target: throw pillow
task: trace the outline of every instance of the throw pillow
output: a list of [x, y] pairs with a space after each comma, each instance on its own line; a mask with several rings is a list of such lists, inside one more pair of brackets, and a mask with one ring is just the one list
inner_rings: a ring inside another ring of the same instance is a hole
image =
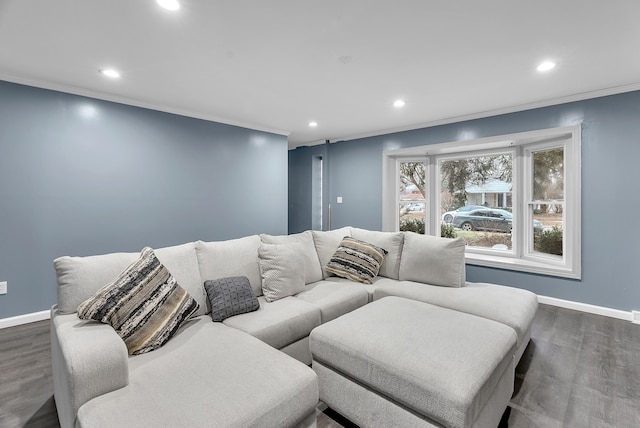
[[412, 232], [405, 232], [399, 275], [399, 281], [411, 281], [424, 283], [432, 285], [454, 287], [464, 287], [466, 278], [465, 267], [465, 241], [461, 237], [453, 239], [419, 234]]
[[385, 257], [388, 252], [384, 249], [364, 241], [345, 236], [338, 248], [325, 268], [326, 271], [354, 281], [367, 284], [371, 284], [373, 279], [377, 276]]
[[238, 276], [204, 281], [204, 287], [211, 305], [211, 316], [213, 321], [220, 322], [227, 318], [237, 315], [254, 311], [260, 308], [258, 300], [253, 293], [249, 279], [245, 276]]
[[279, 299], [297, 294], [305, 289], [304, 257], [299, 243], [285, 245], [275, 244], [263, 244], [258, 248], [259, 262], [262, 278], [262, 291], [267, 302], [272, 302]]
[[151, 248], [147, 247], [142, 250], [138, 259], [127, 268], [115, 279], [106, 285], [93, 296], [81, 303], [78, 309], [78, 317], [85, 320], [95, 320], [112, 326], [125, 343], [130, 355], [142, 354], [161, 347], [175, 334], [179, 327], [191, 317], [198, 309], [198, 303], [177, 282], [165, 266], [161, 264]]
[[322, 269], [314, 243], [314, 240], [311, 231], [306, 231], [304, 232], [290, 235], [274, 236], [265, 234], [261, 234], [260, 237], [263, 243], [268, 244], [285, 244], [298, 243], [301, 245], [304, 258], [305, 284], [311, 284], [322, 280], [323, 276]]

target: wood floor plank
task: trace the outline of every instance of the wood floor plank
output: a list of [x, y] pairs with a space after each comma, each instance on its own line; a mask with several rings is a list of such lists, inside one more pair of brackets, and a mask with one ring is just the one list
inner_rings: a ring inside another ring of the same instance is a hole
[[[541, 304], [532, 326], [532, 339], [516, 369], [515, 391], [510, 404], [510, 410], [506, 415], [506, 421], [511, 428], [555, 427], [640, 427], [640, 326], [629, 322]], [[0, 330], [0, 428], [57, 428], [59, 425], [53, 397], [49, 321], [41, 321]], [[354, 428], [353, 424], [321, 403], [317, 410], [317, 424], [319, 428]]]

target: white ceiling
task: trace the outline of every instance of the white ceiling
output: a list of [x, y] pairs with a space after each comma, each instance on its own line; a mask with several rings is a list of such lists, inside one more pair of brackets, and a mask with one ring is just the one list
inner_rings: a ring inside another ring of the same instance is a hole
[[[0, 0], [0, 79], [84, 95], [288, 135], [290, 147], [402, 130], [608, 94], [640, 89], [640, 1], [636, 0], [439, 0], [181, 0], [181, 10], [172, 12], [159, 8], [154, 0]], [[556, 69], [543, 75], [535, 70], [538, 63], [547, 58], [558, 62]], [[118, 68], [123, 76], [115, 81], [104, 77], [97, 70], [108, 67]], [[391, 105], [396, 98], [406, 99], [406, 107], [398, 110]], [[316, 128], [307, 127], [310, 120], [319, 122]]]

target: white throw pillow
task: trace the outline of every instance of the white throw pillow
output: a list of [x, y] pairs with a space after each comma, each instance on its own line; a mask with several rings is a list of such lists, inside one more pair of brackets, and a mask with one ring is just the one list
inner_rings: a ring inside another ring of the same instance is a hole
[[262, 279], [262, 291], [267, 302], [272, 302], [279, 299], [297, 294], [305, 289], [304, 262], [304, 258], [301, 245], [298, 242], [293, 244], [263, 244], [258, 248], [259, 262]]
[[304, 259], [305, 284], [311, 284], [322, 280], [323, 276], [322, 269], [314, 243], [314, 240], [311, 231], [306, 231], [304, 232], [290, 235], [272, 236], [274, 235], [261, 234], [260, 237], [263, 243], [268, 244], [287, 244], [300, 243]]
[[456, 287], [463, 287], [466, 279], [465, 266], [465, 241], [461, 238], [451, 239], [419, 234], [412, 232], [405, 232], [399, 275], [399, 281], [412, 281], [441, 286]]

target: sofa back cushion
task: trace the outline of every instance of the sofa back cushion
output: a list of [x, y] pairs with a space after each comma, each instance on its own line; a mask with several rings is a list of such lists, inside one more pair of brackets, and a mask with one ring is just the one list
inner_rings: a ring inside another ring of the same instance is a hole
[[[113, 280], [139, 257], [140, 253], [133, 252], [131, 253], [112, 253], [108, 254], [82, 257], [74, 257], [64, 256], [53, 261], [56, 272], [58, 309], [61, 313], [75, 313], [79, 305], [107, 284]], [[175, 246], [162, 248], [154, 250], [157, 257], [175, 278], [179, 285], [189, 292], [199, 305], [196, 315], [206, 314], [206, 296], [199, 272], [195, 249], [195, 242]]]
[[386, 255], [377, 275], [398, 280], [403, 242], [404, 240], [404, 232], [388, 232], [372, 231], [351, 227], [351, 236], [356, 239], [370, 243], [387, 251]]
[[174, 246], [155, 249], [154, 252], [161, 263], [166, 267], [176, 280], [195, 300], [198, 303], [199, 307], [194, 316], [208, 314], [207, 305], [208, 300], [201, 277], [196, 253], [195, 242], [191, 242], [185, 244]]
[[461, 238], [451, 239], [419, 234], [412, 232], [405, 232], [402, 254], [399, 272], [399, 281], [412, 281], [441, 286], [456, 287], [463, 287], [466, 279], [465, 268], [465, 241]]
[[255, 296], [262, 296], [262, 284], [258, 259], [258, 249], [261, 244], [261, 239], [257, 234], [245, 237], [225, 241], [213, 242], [196, 241], [196, 250], [200, 273], [203, 283], [204, 281], [237, 276], [245, 276], [248, 278]]
[[317, 282], [323, 279], [322, 269], [314, 243], [314, 240], [311, 231], [306, 231], [301, 233], [289, 235], [274, 236], [261, 233], [260, 238], [264, 244], [274, 244], [285, 245], [298, 244], [304, 260], [304, 272], [305, 284], [309, 284]]
[[112, 253], [110, 254], [81, 257], [62, 256], [54, 260], [54, 265], [56, 273], [57, 289], [57, 303], [59, 312], [66, 314], [75, 313], [79, 305], [116, 277], [120, 273], [136, 260], [139, 255], [138, 253]]
[[334, 274], [326, 271], [325, 267], [329, 262], [345, 236], [351, 236], [351, 228], [347, 227], [342, 228], [331, 231], [312, 231], [315, 246], [320, 263], [322, 268], [323, 278], [326, 278], [331, 276], [335, 276]]

